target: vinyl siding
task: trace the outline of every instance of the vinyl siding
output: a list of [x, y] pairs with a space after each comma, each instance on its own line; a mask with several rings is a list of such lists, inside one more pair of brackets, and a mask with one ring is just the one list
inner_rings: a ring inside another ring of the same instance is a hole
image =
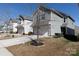
[[69, 18], [66, 19], [67, 26], [68, 28], [75, 29], [75, 26], [73, 21]]
[[24, 19], [23, 25], [24, 29], [24, 33], [27, 34], [29, 33], [27, 32], [33, 32], [33, 30], [31, 26], [32, 22], [33, 21], [25, 20]]
[[55, 35], [55, 33], [61, 33], [61, 27], [64, 22], [63, 18], [62, 18], [58, 16], [52, 12], [51, 13], [51, 22], [50, 20], [51, 28], [51, 35]]
[[[45, 19], [40, 19], [39, 22], [39, 27], [40, 25], [39, 32], [40, 35], [45, 35], [46, 36], [47, 35], [48, 37], [49, 27], [50, 14], [46, 12], [44, 12], [40, 10], [37, 11], [39, 11], [39, 15], [45, 14]], [[37, 21], [37, 14], [38, 16], [37, 12], [33, 17], [33, 23], [34, 25], [33, 30], [34, 34], [37, 34], [37, 28], [35, 26], [37, 25], [36, 21], [37, 23], [36, 19]], [[41, 17], [42, 17], [42, 16], [41, 15]]]

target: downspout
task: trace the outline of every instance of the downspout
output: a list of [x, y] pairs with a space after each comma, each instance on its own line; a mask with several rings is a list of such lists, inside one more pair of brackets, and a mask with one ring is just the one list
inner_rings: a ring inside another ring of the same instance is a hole
[[[49, 36], [51, 36], [51, 24], [48, 26], [50, 27], [49, 30]], [[51, 11], [50, 15], [51, 15], [49, 18], [50, 18], [49, 23], [51, 23], [52, 17], [52, 13]]]
[[[66, 24], [65, 26], [65, 34], [67, 34], [67, 26]], [[67, 20], [67, 15], [65, 18], [64, 16], [64, 20], [67, 25], [66, 18]]]

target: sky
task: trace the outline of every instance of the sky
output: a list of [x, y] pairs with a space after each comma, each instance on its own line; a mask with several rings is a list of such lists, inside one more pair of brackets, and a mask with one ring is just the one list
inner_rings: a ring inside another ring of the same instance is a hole
[[[2, 24], [3, 23], [11, 18], [16, 19], [19, 15], [28, 16], [32, 16], [33, 12], [37, 10], [35, 9], [37, 9], [39, 5], [40, 5], [42, 4], [32, 3], [3, 3], [1, 4], [0, 2], [0, 24]], [[75, 20], [75, 23], [78, 27], [79, 25], [79, 8], [78, 4], [74, 3], [69, 4], [67, 3], [62, 3], [64, 4], [60, 3], [48, 3], [43, 5], [46, 6], [48, 8], [55, 9], [59, 11], [63, 12], [69, 15]]]

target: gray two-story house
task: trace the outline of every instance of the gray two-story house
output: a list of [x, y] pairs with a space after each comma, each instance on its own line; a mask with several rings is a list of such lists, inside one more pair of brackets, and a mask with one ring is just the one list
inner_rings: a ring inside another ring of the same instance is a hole
[[[41, 6], [33, 13], [33, 25], [32, 23], [33, 31], [34, 35], [35, 34], [39, 33], [40, 35], [49, 36], [54, 35], [58, 33], [58, 34], [62, 34], [65, 35], [63, 34], [70, 35], [74, 35], [74, 29], [75, 27], [74, 22], [75, 22], [72, 18], [71, 16], [65, 14], [54, 9], [51, 9]], [[37, 28], [39, 28], [39, 31], [38, 29], [39, 32], [37, 32]], [[39, 22], [39, 27], [37, 27], [37, 26]]]

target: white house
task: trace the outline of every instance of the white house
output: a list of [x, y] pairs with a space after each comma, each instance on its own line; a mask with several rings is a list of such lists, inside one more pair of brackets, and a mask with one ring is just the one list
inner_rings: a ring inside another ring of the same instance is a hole
[[14, 33], [17, 33], [17, 29], [18, 23], [17, 21], [12, 19], [12, 20], [9, 21], [9, 25], [12, 29], [13, 34]]
[[17, 28], [16, 28], [18, 24], [16, 20], [11, 19], [7, 21], [4, 23], [3, 31], [6, 32], [11, 32], [16, 33], [17, 32]]
[[13, 23], [12, 24], [14, 34], [15, 33], [17, 32], [17, 28], [18, 24], [15, 22]]
[[[39, 31], [38, 31], [40, 35], [50, 36], [53, 35], [58, 34], [62, 34], [65, 35], [63, 34], [70, 35], [74, 35], [74, 27], [75, 29], [74, 21], [71, 17], [71, 16], [65, 14], [54, 9], [49, 9], [41, 6], [34, 12], [33, 17], [33, 21], [32, 25], [34, 34], [37, 34], [37, 28], [39, 28]], [[39, 27], [37, 26], [39, 23]]]
[[33, 30], [31, 26], [32, 22], [32, 18], [28, 16], [22, 16], [20, 15], [19, 17], [20, 23], [18, 27], [18, 33], [21, 33], [28, 34], [28, 32], [33, 32]]

